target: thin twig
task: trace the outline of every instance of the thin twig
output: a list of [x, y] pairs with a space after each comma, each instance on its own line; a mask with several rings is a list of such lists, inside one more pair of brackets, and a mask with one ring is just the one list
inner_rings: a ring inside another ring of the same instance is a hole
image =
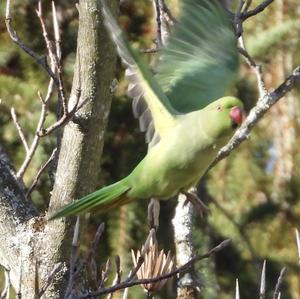
[[41, 136], [37, 133], [41, 131], [43, 126], [46, 119], [47, 111], [47, 106], [40, 93], [38, 93], [38, 95], [40, 99], [42, 105], [41, 110], [39, 122], [38, 122], [35, 135], [28, 151], [26, 155], [25, 159], [18, 172], [17, 173], [17, 177], [22, 178], [30, 163], [34, 155], [39, 143]]
[[63, 115], [58, 121], [51, 125], [47, 128], [43, 128], [38, 132], [38, 136], [43, 137], [50, 134], [57, 129], [62, 127], [68, 123], [73, 117], [78, 110], [89, 100], [87, 99], [83, 101], [79, 104], [80, 96], [81, 94], [81, 90], [79, 89], [76, 90], [75, 100], [75, 104], [71, 111], [70, 111], [66, 114]]
[[125, 288], [123, 294], [122, 299], [128, 299], [128, 296], [129, 288]]
[[[60, 46], [60, 44], [57, 40], [55, 45], [52, 41], [50, 41], [45, 24], [43, 16], [41, 0], [39, 0], [38, 10], [36, 10], [37, 15], [40, 21], [41, 26], [44, 38], [50, 59], [55, 66], [57, 73], [58, 87], [59, 93], [59, 97], [61, 101], [63, 109], [63, 115], [67, 115], [68, 113], [68, 102], [65, 95], [62, 77], [62, 67], [60, 63], [60, 60], [57, 54], [58, 53], [62, 53], [60, 49], [56, 50], [56, 46]], [[58, 27], [57, 18], [53, 16], [54, 20], [55, 20], [54, 29], [54, 34], [58, 34], [56, 33]], [[59, 35], [55, 37], [59, 39]], [[55, 13], [56, 11], [54, 7]]]
[[[79, 86], [75, 94], [74, 106], [69, 112], [68, 107], [68, 101], [65, 94], [64, 86], [62, 76], [61, 53], [61, 40], [59, 30], [59, 25], [56, 12], [55, 3], [52, 1], [53, 28], [55, 40], [55, 44], [49, 39], [47, 31], [43, 17], [41, 1], [39, 1], [39, 7], [37, 11], [36, 11], [41, 24], [42, 29], [44, 38], [51, 62], [55, 69], [57, 73], [57, 81], [59, 97], [62, 107], [62, 114], [56, 122], [46, 129], [44, 128], [41, 129], [38, 134], [40, 137], [45, 136], [50, 134], [57, 129], [65, 125], [72, 119], [75, 114], [85, 103], [85, 101], [79, 104], [81, 93], [81, 82], [79, 79]], [[78, 55], [79, 66], [78, 71], [80, 72], [80, 58]]]
[[[48, 85], [47, 93], [44, 99], [44, 103], [47, 105], [50, 100], [54, 90], [54, 82], [51, 78]], [[54, 65], [53, 67], [51, 65], [51, 68], [53, 68], [53, 71], [55, 69]]]
[[275, 289], [273, 296], [273, 299], [277, 299], [279, 295], [281, 286], [283, 282], [284, 275], [286, 274], [286, 269], [284, 266], [280, 272], [280, 274], [277, 281]]
[[298, 255], [298, 261], [300, 265], [300, 235], [298, 230], [296, 227], [295, 231], [296, 235], [296, 240]]
[[246, 13], [249, 9], [252, 3], [252, 0], [246, 0], [245, 8], [244, 9], [244, 13]]
[[111, 262], [109, 257], [106, 263], [104, 271], [102, 271], [101, 279], [98, 289], [102, 289], [103, 287], [105, 282], [106, 282], [111, 271]]
[[51, 156], [49, 158], [43, 166], [41, 167], [33, 181], [32, 184], [28, 190], [26, 194], [26, 197], [29, 197], [33, 190], [36, 186], [37, 183], [40, 177], [44, 171], [48, 166], [54, 158], [56, 154], [57, 150], [57, 148], [55, 148], [52, 152]]
[[22, 255], [20, 255], [19, 259], [18, 280], [18, 284], [16, 292], [17, 294], [17, 298], [20, 299], [21, 299], [22, 295], [22, 284], [23, 274]]
[[163, 16], [166, 20], [171, 26], [175, 24], [177, 22], [175, 18], [172, 14], [171, 12], [165, 3], [165, 1], [163, 0], [159, 0], [160, 4], [160, 6], [161, 12]]
[[70, 272], [69, 279], [66, 291], [66, 299], [70, 293], [71, 294], [75, 279], [74, 280], [75, 277], [74, 272], [75, 274], [77, 255], [78, 257], [79, 242], [80, 222], [80, 218], [81, 217], [77, 216], [76, 223], [74, 229], [72, 244], [71, 248], [70, 267]]
[[[115, 257], [116, 273], [116, 274], [114, 279], [112, 283], [112, 286], [114, 286], [120, 283], [121, 281], [121, 275], [122, 273], [120, 267], [120, 258], [121, 257], [117, 256]], [[109, 293], [107, 297], [107, 299], [112, 299], [113, 297], [113, 293]]]
[[[92, 240], [90, 249], [87, 254], [86, 257], [86, 259], [82, 262], [81, 267], [81, 269], [88, 264], [90, 269], [92, 279], [96, 285], [100, 283], [97, 281], [98, 277], [97, 276], [98, 272], [97, 268], [96, 257], [97, 247], [104, 230], [105, 226], [104, 223], [101, 223], [98, 227], [93, 240]], [[79, 272], [80, 271], [76, 272], [79, 273]]]
[[263, 97], [268, 92], [263, 78], [262, 68], [260, 64], [259, 66], [255, 61], [250, 55], [247, 51], [244, 42], [243, 35], [243, 20], [242, 15], [248, 10], [250, 3], [249, 1], [245, 2], [244, 0], [240, 0], [237, 10], [234, 17], [234, 21], [236, 30], [236, 34], [238, 38], [239, 50], [240, 54], [242, 54], [248, 64], [254, 71], [256, 75], [260, 97]]
[[[80, 109], [84, 102], [79, 105], [79, 103], [81, 92], [80, 85], [76, 92], [75, 97], [75, 103], [71, 111], [68, 111], [68, 102], [66, 98], [62, 79], [61, 52], [61, 42], [59, 30], [59, 26], [54, 2], [52, 0], [53, 28], [56, 43], [50, 41], [43, 17], [42, 4], [40, 0], [36, 12], [40, 22], [49, 57], [50, 57], [51, 67], [49, 67], [46, 57], [39, 58], [35, 53], [22, 42], [12, 27], [12, 20], [10, 12], [10, 0], [8, 0], [6, 6], [6, 22], [7, 30], [12, 40], [22, 49], [28, 54], [40, 65], [47, 71], [51, 79], [50, 80], [46, 97], [43, 103], [40, 121], [42, 121], [42, 126], [38, 125], [37, 133], [30, 147], [26, 146], [27, 155], [18, 173], [18, 177], [22, 177], [32, 159], [39, 142], [40, 137], [48, 135], [57, 129], [65, 125], [74, 115], [78, 109]], [[62, 104], [63, 109], [63, 113], [62, 117], [48, 128], [44, 130], [43, 125], [45, 120], [47, 108], [46, 105], [51, 97], [53, 90], [53, 86], [54, 83], [58, 86], [59, 98]], [[25, 146], [24, 139], [21, 140]], [[58, 73], [56, 77], [55, 71]], [[19, 134], [21, 132], [18, 128]]]
[[243, 38], [242, 36], [238, 39], [240, 47], [238, 48], [239, 52], [243, 55], [248, 64], [254, 71], [256, 75], [257, 83], [258, 81], [259, 96], [262, 97], [266, 94], [268, 93], [263, 77], [262, 69], [261, 65], [258, 65], [250, 55], [247, 51], [245, 47]]
[[38, 8], [36, 11], [36, 13], [40, 21], [41, 26], [43, 35], [47, 50], [48, 50], [48, 54], [50, 58], [51, 64], [52, 65], [56, 66], [57, 62], [56, 59], [54, 46], [52, 42], [50, 41], [46, 27], [43, 16], [42, 5], [42, 4], [41, 0], [38, 3]]
[[35, 272], [34, 289], [34, 298], [39, 298], [38, 295], [40, 291], [39, 282], [40, 278], [39, 277], [39, 263], [37, 259], [35, 259]]
[[241, 17], [242, 15], [242, 11], [245, 3], [244, 0], [240, 0], [236, 12], [234, 16], [234, 21], [236, 29], [236, 33], [237, 37], [240, 37], [243, 33], [243, 21]]
[[90, 254], [95, 256], [97, 247], [99, 243], [101, 237], [103, 233], [105, 228], [105, 224], [103, 223], [101, 223], [98, 227], [93, 240], [91, 244], [91, 250]]
[[29, 149], [29, 147], [27, 142], [22, 128], [19, 122], [18, 121], [16, 113], [14, 108], [12, 106], [11, 111], [11, 115], [14, 123], [16, 127], [20, 138], [24, 146], [26, 152], [28, 155]]
[[132, 281], [132, 280], [135, 276], [141, 267], [144, 262], [144, 257], [142, 256], [141, 255], [138, 259], [137, 263], [133, 270], [131, 271], [130, 272], [128, 278], [126, 280], [127, 282]]
[[156, 15], [156, 21], [157, 31], [156, 35], [157, 39], [157, 46], [160, 47], [162, 46], [162, 32], [161, 28], [162, 24], [161, 19], [161, 14], [160, 1], [158, 0], [154, 0]]
[[159, 52], [161, 48], [160, 48], [156, 46], [157, 47], [152, 48], [142, 49], [139, 51], [144, 54], [148, 54], [155, 53]]
[[53, 269], [49, 275], [44, 285], [42, 286], [38, 295], [38, 298], [41, 298], [44, 293], [45, 293], [47, 289], [50, 285], [53, 280], [58, 272], [59, 271], [62, 269], [63, 265], [63, 263], [57, 263], [54, 267]]
[[[255, 8], [252, 10], [244, 11], [241, 17], [244, 20], [248, 19], [248, 18], [253, 16], [256, 15], [261, 12], [275, 0], [266, 0], [260, 4]], [[247, 9], [247, 6], [246, 7]]]
[[75, 279], [82, 271], [87, 265], [89, 261], [94, 260], [95, 260], [96, 256], [96, 252], [98, 244], [103, 233], [105, 228], [105, 224], [103, 223], [101, 223], [98, 227], [93, 240], [92, 240], [90, 248], [82, 262], [76, 268], [76, 272], [72, 275], [74, 276], [73, 279]]
[[121, 279], [122, 272], [121, 269], [121, 264], [120, 257], [117, 255], [115, 258], [116, 274], [116, 284], [119, 283], [120, 283]]
[[264, 260], [261, 274], [260, 289], [259, 293], [260, 299], [265, 299], [266, 291], [266, 260]]
[[236, 284], [235, 293], [235, 299], [240, 299], [239, 283], [238, 279], [237, 278], [236, 280]]
[[53, 24], [53, 28], [55, 40], [56, 48], [56, 54], [58, 58], [60, 64], [61, 62], [61, 38], [60, 34], [59, 23], [58, 21], [56, 9], [55, 2], [52, 0], [52, 10]]
[[229, 245], [230, 240], [228, 239], [227, 239], [206, 253], [202, 255], [198, 255], [194, 257], [189, 261], [185, 264], [178, 268], [172, 271], [167, 274], [152, 278], [146, 279], [139, 279], [131, 281], [126, 281], [122, 282], [119, 284], [112, 287], [104, 288], [97, 290], [98, 291], [88, 293], [81, 296], [78, 298], [83, 299], [90, 298], [109, 293], [114, 292], [118, 290], [127, 288], [136, 285], [152, 283], [160, 281], [174, 276], [178, 274], [186, 271], [191, 267], [193, 266], [195, 262], [205, 259], [225, 248], [225, 247]]
[[13, 42], [18, 45], [21, 49], [34, 59], [34, 61], [44, 69], [54, 81], [58, 86], [58, 81], [55, 75], [49, 66], [47, 62], [47, 60], [45, 56], [44, 57], [40, 57], [24, 44], [15, 31], [12, 26], [12, 18], [10, 12], [10, 0], [7, 0], [6, 5], [6, 10], [5, 21], [8, 33]]

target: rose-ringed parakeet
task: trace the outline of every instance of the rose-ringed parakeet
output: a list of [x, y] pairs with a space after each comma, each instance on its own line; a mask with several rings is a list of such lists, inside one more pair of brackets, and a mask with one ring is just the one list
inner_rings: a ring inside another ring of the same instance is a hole
[[220, 148], [228, 142], [237, 126], [241, 124], [243, 117], [243, 103], [238, 99], [231, 96], [224, 96], [225, 91], [231, 83], [238, 67], [238, 56], [235, 37], [230, 19], [223, 7], [219, 4], [218, 0], [182, 0], [181, 16], [172, 31], [166, 46], [160, 52], [154, 77], [140, 55], [128, 44], [105, 2], [102, 0], [105, 23], [116, 45], [119, 54], [127, 68], [126, 76], [129, 81], [128, 93], [133, 99], [133, 106], [134, 116], [139, 117], [141, 130], [146, 132], [146, 139], [150, 145], [150, 149], [145, 157], [127, 177], [113, 184], [98, 190], [64, 207], [50, 218], [55, 218], [83, 213], [93, 208], [102, 212], [142, 198], [153, 198], [166, 199], [186, 191], [198, 182], [216, 156]]

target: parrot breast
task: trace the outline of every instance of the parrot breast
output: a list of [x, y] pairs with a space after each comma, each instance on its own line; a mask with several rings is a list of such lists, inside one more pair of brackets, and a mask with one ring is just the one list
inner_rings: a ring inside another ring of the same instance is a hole
[[221, 136], [217, 137], [208, 135], [203, 128], [200, 111], [196, 111], [183, 116], [184, 119], [178, 121], [176, 125], [157, 145], [152, 148], [144, 159], [134, 170], [130, 176], [132, 187], [128, 194], [130, 197], [141, 198], [157, 197], [162, 199], [174, 196], [183, 190], [186, 190], [195, 185], [200, 179], [206, 171], [208, 167], [215, 157], [220, 148], [228, 142], [230, 135]]

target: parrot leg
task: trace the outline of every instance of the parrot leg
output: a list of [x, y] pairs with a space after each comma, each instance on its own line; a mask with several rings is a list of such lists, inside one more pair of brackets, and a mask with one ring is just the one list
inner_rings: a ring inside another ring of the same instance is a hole
[[160, 204], [159, 200], [155, 198], [152, 198], [148, 206], [148, 221], [150, 225], [150, 227], [155, 229], [156, 230], [158, 229], [159, 225]]
[[187, 202], [191, 202], [195, 208], [198, 213], [199, 213], [202, 218], [210, 213], [210, 209], [208, 207], [198, 196], [195, 192], [191, 191], [185, 192], [187, 191], [185, 191], [180, 192], [186, 196], [186, 200], [184, 204], [184, 206]]

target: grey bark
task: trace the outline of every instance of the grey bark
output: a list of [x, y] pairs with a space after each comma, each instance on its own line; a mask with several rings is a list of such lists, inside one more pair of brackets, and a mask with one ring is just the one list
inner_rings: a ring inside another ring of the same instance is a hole
[[[172, 221], [174, 229], [174, 239], [176, 251], [176, 265], [178, 268], [190, 260], [195, 256], [195, 250], [193, 242], [193, 238], [192, 234], [193, 230], [193, 207], [190, 202], [185, 205], [186, 196], [182, 194], [178, 196], [178, 202], [173, 220]], [[193, 268], [180, 277], [177, 284], [177, 299], [188, 299], [197, 298], [199, 291], [199, 282], [195, 274]]]
[[[81, 87], [81, 101], [87, 101], [72, 120], [64, 128], [54, 186], [50, 200], [49, 209], [50, 214], [58, 208], [81, 196], [95, 189], [100, 167], [100, 161], [103, 144], [103, 138], [109, 113], [111, 100], [110, 85], [113, 79], [116, 57], [113, 45], [107, 33], [102, 22], [100, 2], [96, 0], [80, 0], [79, 5], [79, 25], [77, 58], [70, 105], [77, 88]], [[38, 268], [39, 286], [43, 285], [51, 271], [59, 261], [64, 265], [47, 291], [45, 298], [62, 298], [64, 293], [67, 280], [67, 276], [70, 242], [72, 231], [72, 221], [60, 219], [52, 222], [47, 222], [47, 214], [39, 215], [31, 201], [25, 198], [25, 190], [21, 182], [17, 180], [6, 156], [0, 152], [0, 263], [10, 271], [10, 277], [13, 287], [27, 299], [34, 298], [36, 285], [35, 281], [37, 264]]]
[[24, 187], [21, 182], [18, 181], [12, 167], [9, 163], [8, 157], [7, 157], [2, 148], [0, 148], [0, 264], [9, 270], [11, 283], [17, 288], [19, 279], [20, 249], [20, 237], [23, 233], [24, 227], [29, 220], [33, 217], [36, 217], [38, 214], [34, 206], [25, 196]]

